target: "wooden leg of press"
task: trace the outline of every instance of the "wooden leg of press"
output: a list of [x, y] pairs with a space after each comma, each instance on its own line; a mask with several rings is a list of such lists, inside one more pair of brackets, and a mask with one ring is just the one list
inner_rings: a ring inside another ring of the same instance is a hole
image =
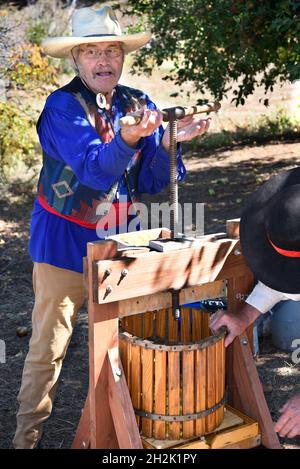
[[74, 440], [72, 444], [72, 449], [89, 449], [90, 445], [90, 421], [89, 400], [89, 394], [86, 400], [85, 404], [76, 432]]
[[[231, 406], [241, 411], [258, 422], [260, 427], [262, 438], [262, 444], [268, 448], [280, 448], [279, 440], [274, 430], [273, 424], [254, 361], [252, 351], [252, 327], [244, 334], [236, 338], [234, 342], [227, 348], [227, 369], [228, 399]], [[228, 310], [236, 314], [242, 309], [246, 297], [250, 292], [253, 285], [253, 279], [251, 274], [248, 276], [238, 277], [228, 280]]]
[[235, 339], [233, 345], [233, 379], [239, 395], [239, 400], [242, 405], [242, 412], [254, 419], [259, 423], [262, 439], [262, 444], [267, 448], [280, 449], [281, 447], [278, 437], [274, 430], [274, 425], [265, 398], [262, 387], [253, 358], [251, 349], [249, 345], [248, 337], [245, 334]]
[[129, 392], [121, 362], [119, 360], [119, 354], [117, 349], [112, 349], [108, 351], [109, 371], [109, 403], [119, 448], [122, 449], [143, 449], [142, 444]]

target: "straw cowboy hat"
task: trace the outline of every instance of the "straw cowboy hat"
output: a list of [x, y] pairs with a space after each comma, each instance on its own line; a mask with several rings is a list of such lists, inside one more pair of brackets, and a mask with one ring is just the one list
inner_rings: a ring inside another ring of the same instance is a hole
[[72, 36], [68, 37], [60, 37], [48, 38], [41, 43], [45, 52], [52, 57], [61, 58], [69, 57], [72, 48], [81, 44], [90, 43], [113, 42], [121, 42], [125, 53], [139, 49], [149, 41], [151, 37], [151, 33], [147, 32], [127, 35], [123, 35], [119, 23], [115, 14], [111, 7], [106, 6], [101, 9], [96, 10], [87, 7], [76, 10], [72, 17]]
[[242, 250], [248, 264], [256, 277], [269, 287], [285, 293], [300, 294], [300, 167], [282, 173], [270, 179], [257, 190], [250, 198], [242, 214], [240, 226], [240, 237]]

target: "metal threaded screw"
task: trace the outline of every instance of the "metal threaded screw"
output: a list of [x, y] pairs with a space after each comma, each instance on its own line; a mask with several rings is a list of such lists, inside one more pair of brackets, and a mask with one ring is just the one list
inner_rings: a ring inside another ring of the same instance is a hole
[[170, 221], [171, 237], [176, 239], [178, 228], [178, 192], [177, 169], [177, 122], [175, 116], [170, 116], [170, 141], [169, 145], [170, 163], [170, 204], [172, 208], [170, 215]]

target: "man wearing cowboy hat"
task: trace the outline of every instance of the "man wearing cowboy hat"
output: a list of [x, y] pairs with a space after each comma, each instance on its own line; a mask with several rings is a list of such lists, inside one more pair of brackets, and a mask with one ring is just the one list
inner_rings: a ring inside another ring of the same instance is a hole
[[[34, 262], [33, 279], [35, 302], [32, 317], [32, 334], [23, 372], [22, 383], [18, 398], [20, 406], [17, 418], [17, 428], [13, 444], [15, 448], [35, 448], [41, 436], [43, 423], [51, 413], [57, 382], [76, 319], [77, 312], [84, 300], [84, 292], [82, 274], [82, 259], [86, 254], [86, 243], [99, 239], [96, 229], [100, 220], [103, 227], [110, 222], [111, 213], [115, 214], [115, 233], [126, 230], [131, 218], [122, 216], [124, 203], [126, 216], [129, 211], [134, 218], [134, 204], [143, 192], [153, 194], [162, 190], [169, 182], [169, 130], [162, 127], [162, 114], [143, 92], [119, 84], [125, 54], [144, 46], [150, 39], [150, 33], [123, 35], [113, 10], [109, 6], [98, 10], [83, 8], [75, 11], [72, 19], [73, 33], [71, 37], [49, 38], [43, 44], [45, 52], [54, 57], [72, 59], [77, 72], [76, 77], [67, 85], [51, 94], [47, 100], [37, 126], [43, 153], [43, 164], [38, 184], [38, 194], [32, 215], [30, 245], [30, 253]], [[181, 120], [178, 124], [178, 141], [189, 140], [206, 131], [210, 122], [193, 116]], [[120, 128], [119, 119], [129, 112], [138, 110], [142, 116], [141, 121], [135, 125]], [[178, 179], [182, 180], [186, 172], [178, 148]], [[99, 214], [99, 207], [103, 202], [110, 207], [106, 214]]]
[[[211, 317], [210, 328], [215, 332], [222, 326], [227, 326], [229, 332], [225, 340], [225, 346], [227, 346], [262, 314], [266, 313], [276, 304], [281, 301], [288, 300], [300, 301], [300, 167], [280, 174], [270, 179], [257, 190], [250, 198], [241, 218], [240, 227], [240, 238], [242, 250], [248, 264], [258, 281], [256, 286], [246, 300], [246, 304], [238, 315], [227, 312], [217, 312]], [[275, 426], [275, 430], [283, 437], [292, 438], [300, 434], [300, 394], [290, 398], [280, 410], [282, 414]]]

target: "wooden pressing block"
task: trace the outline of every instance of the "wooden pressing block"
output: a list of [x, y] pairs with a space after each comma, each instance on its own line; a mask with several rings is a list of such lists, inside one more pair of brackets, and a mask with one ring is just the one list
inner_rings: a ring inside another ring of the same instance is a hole
[[170, 238], [171, 234], [171, 230], [164, 228], [156, 228], [158, 229], [144, 230], [133, 232], [125, 233], [111, 236], [106, 239], [115, 240], [118, 244], [118, 249], [135, 247], [142, 246], [148, 246], [150, 240], [158, 238]]
[[213, 432], [202, 437], [190, 440], [156, 440], [152, 438], [143, 438], [142, 436], [143, 447], [147, 449], [169, 449], [173, 448], [180, 449], [228, 449], [251, 448], [259, 446], [261, 442], [261, 437], [259, 431], [258, 423], [237, 410], [229, 406], [226, 406], [225, 416], [223, 421], [220, 426], [216, 428]]
[[224, 428], [220, 431], [214, 432], [215, 434], [208, 435], [206, 439], [211, 449], [224, 449], [245, 448], [249, 448], [257, 446], [261, 444], [260, 432], [259, 427], [257, 422], [239, 411], [228, 406], [227, 407], [228, 411], [235, 414], [235, 416], [240, 417], [242, 420], [244, 422], [231, 428]]

